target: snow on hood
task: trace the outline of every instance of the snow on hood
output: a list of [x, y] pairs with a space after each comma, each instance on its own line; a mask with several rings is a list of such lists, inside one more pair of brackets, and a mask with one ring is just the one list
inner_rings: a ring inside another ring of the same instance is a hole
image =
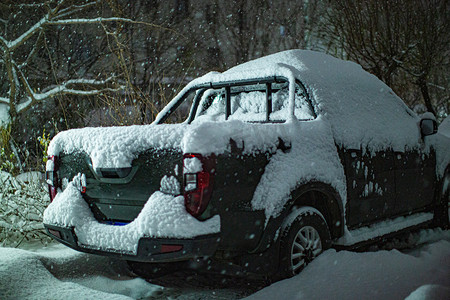
[[444, 119], [440, 125], [439, 124], [438, 131], [439, 133], [448, 137], [449, 139], [450, 137], [450, 116], [447, 116], [446, 119]]
[[176, 197], [164, 194], [158, 191], [151, 195], [140, 213], [134, 221], [124, 226], [115, 226], [99, 223], [94, 217], [88, 205], [82, 196], [76, 183], [80, 180], [76, 176], [64, 191], [59, 193], [44, 212], [43, 220], [45, 224], [67, 227], [74, 227], [78, 240], [79, 246], [105, 250], [111, 249], [126, 253], [137, 254], [137, 247], [140, 238], [144, 237], [191, 238], [197, 236], [220, 232], [220, 217], [216, 216], [206, 221], [199, 221], [186, 212], [184, 204], [184, 198], [180, 196]]

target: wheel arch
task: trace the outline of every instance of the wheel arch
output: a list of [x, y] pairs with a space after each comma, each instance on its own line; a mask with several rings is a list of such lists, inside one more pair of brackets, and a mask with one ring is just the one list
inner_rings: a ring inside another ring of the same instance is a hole
[[318, 210], [324, 217], [328, 226], [332, 240], [343, 236], [344, 232], [344, 213], [342, 200], [338, 193], [331, 185], [320, 182], [309, 182], [301, 185], [291, 192], [291, 199], [285, 204], [281, 213], [276, 217], [269, 219], [258, 244], [250, 253], [258, 253], [263, 252], [279, 242], [280, 232], [285, 220], [296, 207], [306, 206], [310, 206]]
[[302, 185], [292, 192], [292, 199], [287, 203], [286, 210], [290, 211], [296, 207], [309, 206], [318, 210], [324, 217], [329, 228], [332, 239], [336, 239], [340, 237], [344, 234], [344, 217], [343, 202], [339, 194], [331, 185], [320, 182], [311, 182]]

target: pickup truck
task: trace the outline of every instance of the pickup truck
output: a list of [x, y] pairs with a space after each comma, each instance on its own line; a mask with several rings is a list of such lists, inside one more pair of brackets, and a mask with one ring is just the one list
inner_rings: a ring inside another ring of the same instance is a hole
[[450, 139], [438, 132], [435, 118], [430, 112], [419, 117], [386, 85], [356, 64], [313, 51], [290, 50], [247, 62], [222, 73], [212, 72], [192, 81], [160, 112], [152, 124], [135, 126], [73, 129], [59, 133], [50, 143], [46, 175], [52, 201], [44, 213], [44, 224], [49, 235], [58, 241], [78, 251], [123, 258], [136, 270], [151, 269], [153, 265], [196, 260], [205, 260], [236, 265], [249, 272], [287, 277], [295, 275], [327, 248], [350, 248], [400, 232], [426, 225], [448, 226]]

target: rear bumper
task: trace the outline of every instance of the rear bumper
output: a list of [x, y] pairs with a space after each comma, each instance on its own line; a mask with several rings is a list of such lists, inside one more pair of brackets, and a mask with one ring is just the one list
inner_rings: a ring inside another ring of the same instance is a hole
[[220, 233], [199, 236], [189, 239], [163, 238], [141, 237], [138, 243], [137, 254], [125, 253], [112, 249], [97, 249], [83, 245], [79, 245], [77, 237], [73, 228], [61, 227], [52, 225], [44, 224], [47, 234], [54, 239], [67, 246], [78, 251], [129, 260], [145, 262], [170, 262], [187, 260], [200, 257], [206, 257], [211, 256], [215, 253], [220, 240]]

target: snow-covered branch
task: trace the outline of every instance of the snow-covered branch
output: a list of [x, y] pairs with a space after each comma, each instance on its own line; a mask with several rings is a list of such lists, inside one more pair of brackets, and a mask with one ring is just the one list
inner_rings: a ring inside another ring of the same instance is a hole
[[116, 77], [112, 76], [104, 80], [86, 79], [73, 79], [66, 81], [65, 85], [78, 84], [100, 85], [104, 85], [111, 82]]
[[68, 94], [84, 96], [98, 95], [107, 92], [116, 92], [124, 89], [126, 87], [122, 85], [118, 85], [114, 87], [108, 87], [92, 89], [78, 89], [71, 86], [78, 85], [89, 85], [102, 86], [107, 84], [113, 80], [113, 77], [103, 80], [74, 79], [65, 82], [52, 88], [45, 92], [39, 93], [35, 93], [27, 84], [26, 80], [22, 75], [21, 77], [27, 87], [28, 96], [27, 100], [17, 105], [17, 112], [21, 113], [27, 110], [32, 107], [36, 103], [54, 97], [58, 95], [66, 95]]
[[[66, 76], [63, 83], [57, 81], [45, 88], [28, 79], [33, 70], [30, 64], [40, 51], [43, 41], [47, 52], [51, 71], [54, 75], [59, 74], [53, 63], [53, 57], [47, 47], [46, 31], [52, 26], [68, 26], [74, 24], [98, 24], [106, 28], [106, 24], [116, 22], [138, 24], [166, 29], [160, 26], [142, 21], [136, 21], [129, 18], [115, 17], [109, 17], [77, 18], [83, 13], [101, 2], [101, 0], [89, 0], [74, 4], [64, 0], [58, 0], [44, 5], [48, 9], [36, 23], [32, 23], [27, 30], [18, 32], [16, 37], [8, 39], [0, 35], [0, 61], [5, 72], [6, 86], [0, 97], [0, 103], [3, 105], [7, 103], [11, 122], [15, 122], [17, 116], [30, 108], [37, 103], [56, 96], [69, 94], [83, 96], [95, 95], [107, 92], [116, 92], [125, 88], [117, 83], [115, 77], [99, 80], [87, 78], [71, 79], [67, 70], [63, 71]], [[48, 84], [47, 80], [52, 77], [47, 76], [45, 80], [40, 81], [44, 86]]]
[[162, 26], [146, 22], [140, 21], [136, 21], [131, 19], [118, 17], [114, 17], [106, 18], [100, 17], [98, 18], [87, 18], [69, 19], [61, 20], [49, 21], [45, 24], [48, 25], [59, 25], [80, 24], [98, 24], [106, 22], [123, 22], [135, 24], [141, 24], [149, 26], [163, 28]]
[[32, 36], [38, 31], [39, 31], [46, 22], [48, 22], [48, 15], [46, 15], [38, 22], [34, 25], [28, 30], [19, 37], [13, 41], [11, 41], [7, 42], [7, 45], [10, 51], [11, 51], [15, 50], [18, 46], [22, 44]]
[[[12, 41], [8, 41], [0, 36], [0, 41], [9, 51], [13, 51], [45, 26], [48, 25], [58, 25], [81, 24], [99, 24], [105, 22], [123, 22], [137, 24], [141, 24], [154, 27], [163, 28], [163, 27], [158, 25], [146, 22], [140, 21], [136, 21], [131, 19], [118, 17], [113, 17], [105, 18], [101, 17], [95, 18], [78, 18], [74, 19], [54, 20], [49, 13], [40, 20], [19, 37]], [[89, 3], [83, 6], [76, 7], [77, 10], [87, 7], [96, 3], [97, 2], [92, 2], [94, 3]], [[67, 11], [64, 15], [68, 15], [72, 14], [72, 11]]]
[[8, 98], [4, 97], [0, 97], [0, 103], [8, 104], [8, 106], [10, 102]]

